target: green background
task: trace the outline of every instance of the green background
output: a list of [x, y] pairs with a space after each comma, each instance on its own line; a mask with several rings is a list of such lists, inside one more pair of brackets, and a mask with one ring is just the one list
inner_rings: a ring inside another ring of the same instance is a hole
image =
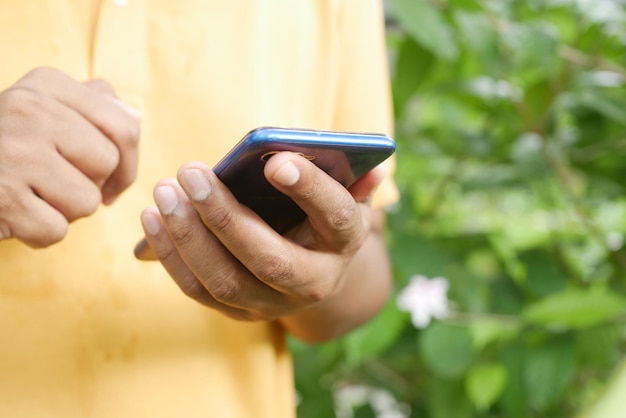
[[[398, 417], [570, 417], [589, 410], [603, 396], [603, 407], [588, 413], [595, 418], [624, 416], [626, 403], [608, 389], [622, 384], [615, 375], [625, 354], [626, 278], [626, 2], [618, 0], [386, 0], [387, 30], [396, 119], [397, 165], [396, 180], [403, 198], [389, 211], [387, 238], [393, 262], [395, 291], [386, 308], [372, 322], [337, 341], [313, 347], [290, 340], [295, 357], [299, 418]], [[450, 316], [418, 331], [396, 306], [395, 295], [415, 276], [444, 277], [449, 281]]]

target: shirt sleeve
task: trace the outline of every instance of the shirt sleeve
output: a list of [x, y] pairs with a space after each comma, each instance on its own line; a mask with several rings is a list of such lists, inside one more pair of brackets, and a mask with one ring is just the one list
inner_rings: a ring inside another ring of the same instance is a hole
[[[343, 0], [339, 16], [341, 49], [339, 81], [337, 90], [335, 119], [333, 124], [335, 129], [340, 131], [377, 132], [393, 136], [393, 116], [389, 74], [385, 35], [384, 16], [382, 0]], [[393, 157], [384, 162], [387, 166], [387, 175], [373, 196], [373, 206], [379, 208], [395, 203], [399, 197], [393, 178], [395, 167], [395, 158]]]

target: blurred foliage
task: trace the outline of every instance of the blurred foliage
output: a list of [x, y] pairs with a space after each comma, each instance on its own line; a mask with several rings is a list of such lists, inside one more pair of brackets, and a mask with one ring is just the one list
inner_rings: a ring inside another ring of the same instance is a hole
[[[388, 239], [392, 254], [396, 293], [415, 275], [446, 277], [449, 282], [450, 315], [420, 330], [414, 328], [407, 314], [398, 310], [393, 297], [378, 318], [342, 339], [316, 348], [291, 342], [296, 362], [296, 382], [300, 398], [299, 417], [520, 417], [569, 417], [585, 409], [604, 393], [607, 383], [625, 355], [626, 281], [626, 1], [618, 0], [386, 0], [396, 122], [397, 182], [403, 198], [389, 214]], [[350, 388], [370, 388], [370, 392], [346, 392]], [[392, 396], [384, 400], [375, 389]]]

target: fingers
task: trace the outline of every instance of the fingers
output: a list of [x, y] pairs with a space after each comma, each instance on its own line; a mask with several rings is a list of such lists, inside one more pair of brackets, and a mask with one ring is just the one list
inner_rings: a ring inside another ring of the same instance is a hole
[[40, 149], [30, 154], [31, 158], [48, 159], [42, 148], [49, 147], [50, 154], [58, 153], [101, 188], [118, 166], [120, 161], [120, 153], [116, 146], [99, 130], [71, 108], [58, 105], [55, 100], [47, 96], [36, 96], [33, 92], [22, 89], [13, 90], [13, 96], [20, 94], [26, 97], [14, 99], [14, 102], [23, 102], [22, 107], [24, 127], [20, 130], [13, 128], [13, 135], [20, 136], [23, 144], [31, 143], [36, 138], [51, 138], [46, 142], [38, 141], [37, 147]]
[[41, 248], [46, 247], [61, 240], [67, 234], [68, 222], [64, 216], [46, 202], [36, 196], [29, 190], [19, 190], [19, 188], [10, 187], [0, 184], [0, 236], [0, 240], [15, 238], [34, 248]]
[[387, 171], [387, 167], [385, 163], [381, 163], [364, 175], [348, 188], [349, 192], [357, 202], [368, 203], [371, 196], [375, 189], [381, 184], [385, 177]]
[[[148, 208], [141, 213], [141, 220], [146, 236], [145, 245], [150, 247], [150, 252], [154, 254], [155, 258], [160, 259], [163, 265], [175, 282], [184, 293], [191, 298], [207, 306], [217, 309], [234, 318], [240, 319], [244, 319], [245, 312], [241, 310], [222, 303], [215, 299], [203, 284], [189, 268], [179, 253], [175, 243], [169, 236], [161, 218], [161, 216], [156, 208]], [[156, 251], [152, 249], [156, 247]]]
[[302, 256], [295, 247], [285, 240], [253, 212], [238, 202], [226, 187], [222, 184], [209, 167], [201, 163], [194, 162], [185, 165], [179, 170], [178, 179], [205, 226], [236, 259], [259, 280], [276, 289], [284, 290], [287, 282], [291, 288], [295, 274], [295, 267]]
[[175, 181], [170, 179], [162, 181], [156, 186], [154, 196], [160, 213], [152, 209], [145, 210], [141, 217], [147, 241], [157, 257], [185, 294], [202, 303], [220, 310], [231, 316], [241, 319], [261, 319], [255, 316], [255, 312], [264, 312], [264, 319], [272, 309], [270, 301], [276, 301], [279, 296], [277, 292], [255, 278], [224, 246], [206, 227], [182, 189]]
[[30, 72], [18, 82], [16, 86], [46, 93], [78, 113], [95, 127], [117, 147], [119, 156], [119, 161], [116, 168], [106, 181], [102, 189], [103, 201], [109, 203], [131, 184], [136, 177], [137, 167], [139, 128], [139, 114], [111, 97], [113, 90], [105, 81], [99, 80], [84, 84], [78, 83], [63, 73], [49, 68], [39, 68]]
[[[118, 153], [120, 157], [118, 160], [118, 166], [102, 189], [103, 201], [106, 204], [111, 204], [119, 194], [129, 186], [133, 182], [136, 177], [137, 171], [138, 149], [137, 142], [139, 135], [139, 122], [141, 118], [140, 113], [136, 110], [117, 98], [114, 90], [110, 84], [104, 80], [100, 79], [95, 79], [82, 83], [86, 86], [101, 93], [105, 98], [109, 98], [113, 104], [123, 111], [122, 114], [130, 116], [131, 129], [126, 136], [122, 135], [114, 135], [110, 138], [119, 149]], [[136, 129], [136, 132], [131, 130]]]
[[[209, 168], [201, 163], [194, 162], [185, 165], [179, 170], [178, 179], [205, 226], [240, 263], [261, 282], [289, 298], [306, 303], [313, 303], [332, 291], [336, 277], [337, 262], [331, 259], [335, 256], [331, 248], [335, 243], [316, 246], [321, 250], [315, 257], [311, 257], [310, 250], [280, 235], [248, 208], [240, 204]], [[350, 201], [354, 204], [347, 192], [339, 185]], [[318, 170], [320, 175], [327, 177], [324, 173]]]
[[0, 149], [4, 158], [0, 166], [0, 224], [5, 224], [5, 232], [0, 235], [0, 239], [16, 238], [34, 247], [45, 247], [63, 238], [67, 229], [67, 223], [93, 213], [101, 203], [101, 194], [99, 188], [87, 177], [58, 153], [41, 150], [29, 152], [28, 159], [15, 154], [28, 151], [11, 149], [6, 152]]
[[[69, 163], [59, 155], [51, 154], [48, 158], [35, 168], [27, 173], [26, 179], [31, 188], [33, 193], [61, 213], [68, 222], [87, 216], [95, 212], [101, 203], [101, 196], [100, 191], [96, 185], [75, 167]], [[28, 217], [33, 210], [25, 212], [18, 212], [17, 217]], [[54, 179], [50, 181], [49, 172], [54, 172]]]
[[[306, 212], [309, 221], [316, 233], [325, 244], [336, 250], [346, 250], [350, 251], [360, 247], [367, 233], [367, 219], [364, 215], [364, 208], [357, 204], [354, 197], [342, 186], [324, 173], [312, 163], [296, 154], [288, 152], [282, 152], [269, 159], [265, 168], [265, 174], [267, 178], [276, 188], [290, 197]], [[377, 180], [373, 179], [365, 179], [355, 187], [361, 200], [371, 192], [372, 185]]]
[[[177, 182], [172, 179], [163, 181], [156, 186], [154, 195], [158, 210], [149, 210], [142, 215], [147, 244], [186, 294], [231, 316], [249, 319], [268, 319], [277, 318], [324, 300], [341, 287], [343, 272], [354, 254], [362, 244], [369, 231], [369, 206], [357, 202], [349, 191], [307, 160], [293, 153], [281, 153], [272, 157], [266, 168], [266, 174], [270, 181], [292, 198], [304, 209], [309, 218], [286, 237], [280, 235], [248, 208], [238, 202], [206, 164], [194, 162], [185, 165], [178, 171]], [[356, 187], [355, 195], [367, 196], [379, 181], [380, 176], [375, 173]], [[138, 253], [146, 255], [150, 253], [139, 246]]]
[[[33, 246], [46, 246], [63, 237], [68, 222], [92, 214], [102, 202], [111, 203], [136, 177], [139, 124], [138, 115], [116, 99], [112, 87], [102, 79], [80, 83], [58, 71], [47, 68], [40, 68], [30, 72], [7, 90], [0, 92], [0, 203], [0, 239], [15, 237]], [[58, 222], [57, 227], [50, 227], [53, 222]], [[30, 219], [30, 225], [23, 219]]]

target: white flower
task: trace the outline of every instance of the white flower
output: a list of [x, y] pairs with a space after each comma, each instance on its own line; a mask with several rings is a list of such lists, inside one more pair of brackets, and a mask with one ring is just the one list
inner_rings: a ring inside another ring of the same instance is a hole
[[354, 418], [354, 409], [369, 404], [374, 412], [377, 418], [408, 418], [410, 415], [410, 408], [406, 405], [398, 402], [391, 393], [383, 389], [362, 385], [351, 385], [338, 388], [334, 391], [335, 411], [338, 418]]
[[624, 237], [618, 232], [611, 232], [607, 235], [606, 240], [606, 244], [610, 251], [614, 251], [615, 252], [620, 250], [624, 245]]
[[410, 282], [399, 294], [397, 298], [397, 305], [400, 310], [410, 313], [413, 325], [417, 328], [425, 328], [430, 322], [432, 318], [442, 319], [449, 314], [447, 295], [449, 284], [445, 278], [438, 277], [430, 279], [420, 275], [411, 278]]

